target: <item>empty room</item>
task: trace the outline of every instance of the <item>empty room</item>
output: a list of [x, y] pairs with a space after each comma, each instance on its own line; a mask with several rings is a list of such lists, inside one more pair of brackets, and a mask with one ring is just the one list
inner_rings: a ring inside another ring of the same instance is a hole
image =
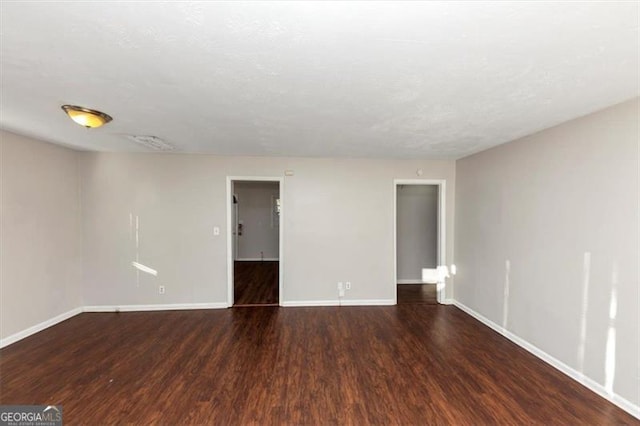
[[493, 425], [497, 424], [640, 425], [640, 2], [634, 1], [511, 2], [507, 1], [158, 2], [0, 1], [0, 425], [114, 424], [221, 425]]

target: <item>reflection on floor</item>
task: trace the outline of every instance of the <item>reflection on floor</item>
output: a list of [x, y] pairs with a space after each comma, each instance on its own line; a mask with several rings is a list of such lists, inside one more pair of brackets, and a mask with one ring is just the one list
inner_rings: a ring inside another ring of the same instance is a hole
[[397, 304], [437, 304], [436, 284], [399, 284], [397, 287]]
[[279, 261], [236, 261], [234, 264], [234, 306], [269, 305], [277, 305], [279, 302]]

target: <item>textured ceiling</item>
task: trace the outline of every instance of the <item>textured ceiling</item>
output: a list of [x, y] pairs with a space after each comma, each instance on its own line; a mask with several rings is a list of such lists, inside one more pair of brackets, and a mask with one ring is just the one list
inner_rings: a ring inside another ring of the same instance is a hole
[[[639, 92], [639, 10], [637, 2], [459, 2], [303, 2], [197, 3], [83, 2], [13, 3], [1, 2], [1, 124], [2, 128], [87, 150], [112, 151], [146, 151], [123, 134], [157, 135], [174, 145], [177, 151], [234, 155], [254, 155], [458, 158], [637, 96]], [[113, 122], [99, 129], [87, 130], [69, 121], [60, 109], [61, 104], [76, 104], [101, 110], [115, 117]]]

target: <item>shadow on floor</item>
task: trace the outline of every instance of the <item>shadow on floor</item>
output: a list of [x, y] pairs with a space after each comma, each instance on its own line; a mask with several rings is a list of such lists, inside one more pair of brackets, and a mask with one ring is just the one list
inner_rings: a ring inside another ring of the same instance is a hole
[[234, 264], [234, 306], [275, 305], [277, 306], [279, 302], [279, 261], [236, 261]]
[[397, 304], [438, 304], [437, 301], [436, 284], [397, 284]]

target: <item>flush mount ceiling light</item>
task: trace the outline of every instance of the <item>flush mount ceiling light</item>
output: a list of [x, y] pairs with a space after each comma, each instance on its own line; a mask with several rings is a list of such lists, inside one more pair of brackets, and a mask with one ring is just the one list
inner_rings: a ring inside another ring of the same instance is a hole
[[62, 108], [71, 119], [78, 124], [88, 128], [97, 128], [113, 120], [112, 117], [102, 112], [78, 106], [70, 105], [63, 105]]

